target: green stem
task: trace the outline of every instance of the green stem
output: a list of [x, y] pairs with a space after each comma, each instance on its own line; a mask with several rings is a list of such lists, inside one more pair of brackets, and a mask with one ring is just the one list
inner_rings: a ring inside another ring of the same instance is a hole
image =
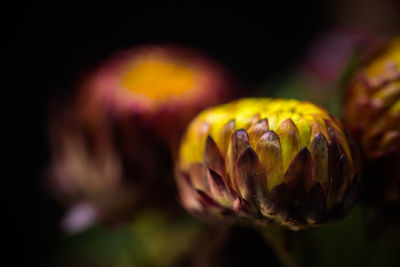
[[264, 239], [268, 244], [274, 252], [278, 259], [282, 267], [300, 267], [300, 264], [297, 263], [292, 256], [285, 247], [285, 238], [284, 233], [278, 230], [274, 229], [263, 229], [262, 232]]

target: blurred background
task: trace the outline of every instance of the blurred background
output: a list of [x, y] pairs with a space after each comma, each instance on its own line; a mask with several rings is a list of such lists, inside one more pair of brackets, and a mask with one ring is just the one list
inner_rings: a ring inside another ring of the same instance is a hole
[[[136, 1], [125, 3], [63, 3], [51, 1], [35, 1], [10, 7], [13, 18], [2, 23], [9, 29], [11, 49], [4, 51], [15, 94], [13, 108], [6, 110], [17, 116], [6, 129], [13, 135], [13, 129], [22, 128], [14, 135], [18, 138], [9, 157], [16, 159], [11, 173], [6, 176], [5, 198], [7, 215], [5, 233], [13, 267], [25, 262], [46, 266], [206, 266], [211, 261], [216, 266], [267, 265], [280, 266], [271, 250], [254, 230], [239, 226], [227, 228], [216, 226], [208, 228], [205, 224], [181, 211], [179, 217], [169, 218], [155, 209], [143, 211], [135, 220], [127, 225], [110, 229], [99, 225], [74, 236], [66, 235], [59, 226], [66, 209], [51, 197], [43, 181], [43, 175], [50, 160], [48, 136], [48, 114], [52, 99], [67, 97], [71, 89], [76, 87], [86, 73], [113, 53], [137, 45], [152, 43], [173, 43], [193, 47], [223, 64], [241, 84], [240, 95], [275, 96], [309, 99], [328, 108], [339, 115], [340, 86], [345, 73], [357, 62], [357, 53], [378, 37], [384, 38], [400, 32], [400, 4], [396, 0], [331, 1], [274, 1], [265, 5], [244, 2], [240, 4], [206, 5], [201, 2], [148, 3]], [[394, 245], [400, 240], [398, 222], [389, 222], [388, 227], [394, 225], [395, 230], [376, 241], [365, 235], [365, 218], [371, 215], [359, 205], [347, 219], [316, 231], [300, 233], [301, 240], [315, 239], [320, 248], [318, 266], [396, 266], [397, 261]], [[294, 242], [303, 258], [305, 248]], [[310, 248], [307, 253], [316, 252]]]

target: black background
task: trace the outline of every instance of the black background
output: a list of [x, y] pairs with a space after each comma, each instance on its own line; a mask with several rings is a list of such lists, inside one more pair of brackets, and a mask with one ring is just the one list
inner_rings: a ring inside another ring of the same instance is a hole
[[3, 9], [11, 17], [4, 20], [3, 25], [12, 38], [6, 38], [12, 48], [4, 50], [6, 58], [7, 78], [11, 78], [11, 86], [2, 90], [12, 92], [13, 96], [3, 99], [7, 108], [5, 114], [12, 121], [2, 127], [12, 136], [11, 150], [7, 158], [13, 161], [11, 172], [3, 177], [9, 183], [3, 184], [7, 216], [7, 226], [3, 230], [7, 238], [5, 243], [11, 254], [7, 253], [14, 263], [9, 266], [18, 266], [21, 262], [41, 263], [56, 250], [61, 237], [57, 222], [63, 210], [46, 194], [41, 178], [49, 158], [46, 135], [47, 112], [51, 98], [71, 89], [85, 72], [113, 52], [138, 44], [170, 42], [192, 46], [217, 59], [229, 68], [235, 76], [250, 88], [294, 65], [310, 42], [320, 30], [329, 25], [329, 14], [321, 1], [267, 1], [263, 6], [244, 1], [239, 4], [215, 5], [206, 6], [201, 2], [172, 3], [140, 2], [133, 1], [124, 4], [115, 2], [90, 4], [63, 4], [57, 1], [37, 1], [26, 3], [14, 3], [10, 9]]

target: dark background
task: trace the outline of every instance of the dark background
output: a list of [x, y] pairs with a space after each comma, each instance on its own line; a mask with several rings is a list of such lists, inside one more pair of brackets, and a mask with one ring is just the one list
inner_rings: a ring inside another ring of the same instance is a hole
[[42, 176], [49, 158], [46, 133], [47, 113], [51, 97], [63, 95], [74, 87], [84, 73], [113, 52], [138, 44], [171, 42], [195, 47], [223, 63], [250, 91], [265, 80], [295, 65], [317, 33], [330, 24], [330, 13], [323, 1], [267, 1], [265, 6], [243, 1], [239, 4], [205, 6], [202, 2], [163, 4], [153, 2], [145, 3], [133, 1], [123, 4], [114, 2], [90, 4], [62, 4], [57, 1], [38, 1], [28, 3], [16, 3], [9, 9], [3, 9], [6, 14], [9, 10], [12, 18], [4, 21], [3, 25], [11, 36], [7, 41], [12, 48], [4, 50], [7, 61], [6, 68], [11, 71], [6, 78], [11, 78], [11, 92], [16, 95], [2, 100], [11, 106], [5, 114], [12, 114], [11, 122], [3, 128], [12, 136], [11, 152], [7, 157], [17, 164], [11, 164], [12, 172], [4, 177], [6, 184], [3, 188], [6, 207], [5, 243], [14, 266], [27, 262], [40, 264], [56, 250], [61, 237], [58, 227], [58, 220], [62, 213], [61, 207], [48, 196], [42, 182]]

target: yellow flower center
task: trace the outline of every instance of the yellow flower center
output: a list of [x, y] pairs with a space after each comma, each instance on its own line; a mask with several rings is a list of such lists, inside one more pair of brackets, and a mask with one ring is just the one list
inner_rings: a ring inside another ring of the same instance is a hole
[[138, 94], [144, 95], [149, 98], [153, 99], [164, 100], [171, 96], [179, 96], [183, 94], [194, 87], [195, 81], [195, 74], [193, 70], [182, 64], [166, 60], [151, 58], [144, 58], [146, 59], [141, 59], [134, 63], [123, 75], [123, 85], [131, 92]]

